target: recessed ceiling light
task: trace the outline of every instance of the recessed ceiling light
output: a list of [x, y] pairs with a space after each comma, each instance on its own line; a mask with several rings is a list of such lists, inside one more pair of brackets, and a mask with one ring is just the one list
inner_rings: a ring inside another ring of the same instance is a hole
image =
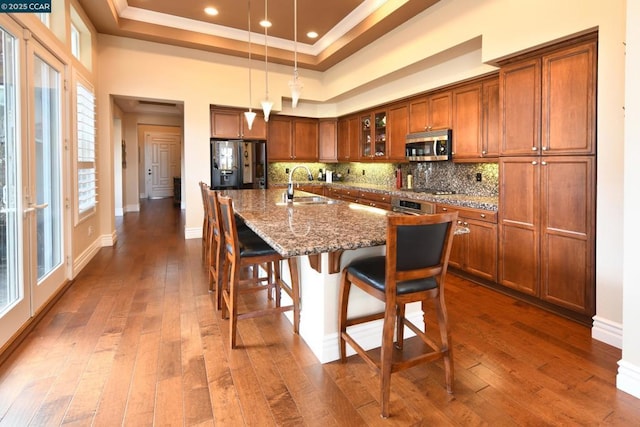
[[214, 7], [206, 7], [204, 10], [206, 14], [213, 16], [217, 16], [219, 14], [218, 10]]
[[318, 33], [314, 31], [311, 31], [307, 33], [307, 37], [314, 39], [318, 37]]
[[269, 21], [265, 19], [260, 21], [260, 26], [261, 26], [265, 28], [270, 28], [272, 25], [273, 24]]

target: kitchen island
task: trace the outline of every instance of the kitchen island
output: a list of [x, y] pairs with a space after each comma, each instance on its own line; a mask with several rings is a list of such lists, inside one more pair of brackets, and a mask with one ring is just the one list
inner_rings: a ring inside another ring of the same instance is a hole
[[[390, 212], [353, 203], [332, 200], [328, 203], [283, 203], [283, 189], [262, 190], [226, 190], [225, 194], [233, 198], [235, 212], [248, 226], [282, 255], [296, 262], [301, 288], [301, 306], [300, 335], [322, 363], [338, 360], [338, 298], [341, 269], [355, 258], [384, 254], [385, 248], [387, 216]], [[379, 311], [383, 308], [380, 302], [355, 288], [351, 294], [350, 315], [368, 314]], [[380, 346], [381, 322], [375, 327], [368, 325], [354, 332], [369, 349]], [[407, 317], [418, 325], [422, 324], [422, 314], [418, 303], [407, 307]], [[287, 263], [283, 263], [283, 280], [291, 280]], [[312, 194], [297, 191], [295, 196], [312, 196]]]
[[[293, 263], [292, 269], [283, 262], [283, 279], [289, 281], [291, 272], [298, 274], [301, 291], [301, 306], [300, 335], [322, 363], [338, 360], [338, 305], [341, 269], [355, 259], [385, 254], [387, 216], [392, 212], [355, 203], [325, 198], [301, 191], [294, 192], [300, 202], [287, 203], [282, 187], [264, 190], [227, 190], [223, 193], [233, 198], [235, 213], [255, 232], [278, 252]], [[357, 288], [353, 288], [350, 297], [350, 316], [365, 315], [383, 311], [383, 304]], [[351, 327], [352, 333], [366, 349], [378, 347], [381, 341], [382, 320], [370, 324]], [[423, 317], [419, 302], [406, 306], [406, 317], [419, 327], [423, 326]], [[405, 335], [411, 337], [414, 333], [407, 329]]]

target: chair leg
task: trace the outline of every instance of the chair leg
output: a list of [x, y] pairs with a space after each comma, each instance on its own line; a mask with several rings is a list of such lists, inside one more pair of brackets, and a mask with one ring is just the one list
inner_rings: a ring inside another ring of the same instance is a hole
[[288, 263], [290, 274], [291, 286], [293, 297], [294, 302], [293, 323], [294, 329], [294, 333], [299, 334], [299, 329], [301, 314], [301, 296], [299, 275], [298, 264], [297, 258], [288, 258]]
[[229, 306], [230, 291], [229, 284], [229, 265], [226, 257], [222, 259], [221, 267], [223, 271], [219, 274], [221, 279], [218, 285], [218, 289], [219, 291], [217, 296], [218, 306], [221, 312], [221, 318], [224, 319], [228, 318]]
[[342, 363], [346, 363], [346, 342], [343, 336], [346, 332], [346, 328], [349, 296], [351, 284], [348, 276], [346, 268], [342, 273], [340, 289], [339, 304], [339, 347], [340, 359]]
[[268, 271], [269, 295], [271, 295], [271, 289], [273, 289], [275, 293], [275, 303], [276, 307], [281, 307], [281, 274], [280, 261], [276, 261], [268, 263]]
[[236, 348], [236, 344], [238, 308], [237, 306], [238, 298], [238, 284], [240, 279], [239, 275], [240, 273], [238, 269], [232, 266], [228, 284], [229, 288], [229, 317], [230, 321], [229, 338], [230, 339], [229, 344], [231, 349]]
[[273, 277], [274, 273], [272, 263], [268, 262], [266, 265], [267, 283], [268, 283], [267, 290], [267, 294], [268, 300], [273, 300], [273, 297], [272, 290], [275, 290], [275, 286], [277, 286], [276, 282]]
[[216, 309], [219, 310], [222, 308], [223, 302], [222, 300], [223, 286], [224, 283], [228, 283], [228, 276], [225, 276], [225, 272], [228, 269], [222, 248], [218, 247], [215, 254], [217, 266], [215, 271], [216, 275], [213, 279], [215, 281], [216, 293]]
[[454, 371], [452, 350], [446, 308], [441, 297], [435, 300], [435, 303], [442, 345], [441, 350], [443, 352], [443, 356], [445, 369], [445, 379], [448, 393], [453, 395], [453, 389]]
[[389, 404], [390, 396], [391, 376], [393, 360], [393, 342], [396, 319], [396, 307], [386, 306], [383, 328], [380, 367], [381, 409], [381, 415], [384, 419], [389, 417]]
[[403, 349], [404, 339], [404, 329], [405, 309], [405, 305], [400, 303], [397, 307], [396, 315], [396, 342], [395, 347], [401, 350]]

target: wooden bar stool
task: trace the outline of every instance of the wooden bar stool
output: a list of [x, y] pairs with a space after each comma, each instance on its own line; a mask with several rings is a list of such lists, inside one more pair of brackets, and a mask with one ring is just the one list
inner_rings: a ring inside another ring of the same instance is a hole
[[[222, 318], [230, 317], [230, 348], [236, 348], [237, 320], [242, 319], [280, 313], [293, 310], [294, 314], [293, 328], [296, 335], [299, 330], [300, 306], [300, 295], [298, 274], [295, 262], [290, 262], [291, 276], [291, 284], [285, 283], [281, 277], [280, 263], [284, 258], [260, 237], [252, 232], [238, 233], [232, 198], [217, 194], [220, 208], [220, 222], [224, 236], [224, 252], [221, 279], [222, 301], [221, 306]], [[238, 296], [240, 292], [252, 292], [270, 288], [275, 287], [275, 305], [269, 306], [249, 312], [238, 313]], [[267, 274], [269, 280], [266, 285], [261, 279], [250, 278], [246, 280], [241, 280], [241, 272], [248, 267], [256, 268], [267, 263], [272, 266], [271, 274]], [[292, 304], [287, 306], [281, 306], [281, 290], [285, 291], [292, 298]]]
[[[390, 378], [392, 373], [413, 367], [418, 364], [444, 358], [446, 386], [449, 393], [453, 392], [453, 363], [451, 342], [444, 297], [444, 287], [448, 261], [457, 220], [457, 212], [432, 215], [390, 215], [388, 219], [386, 247], [386, 255], [366, 258], [354, 261], [343, 269], [339, 306], [339, 325], [340, 355], [342, 362], [346, 362], [346, 342], [380, 375], [381, 417], [389, 417]], [[383, 332], [380, 353], [373, 354], [364, 350], [349, 333], [348, 327], [383, 318]], [[385, 312], [348, 319], [349, 292], [352, 284], [385, 303]], [[424, 332], [405, 318], [405, 304], [421, 301], [423, 313], [427, 311], [427, 302], [431, 300], [435, 304], [439, 334], [439, 340], [427, 335], [427, 317], [423, 315], [425, 326]], [[412, 330], [425, 344], [421, 352], [409, 354], [403, 351], [405, 326]], [[394, 330], [397, 338], [394, 347]]]
[[[217, 190], [207, 190], [207, 198], [209, 218], [209, 234], [208, 238], [209, 254], [208, 266], [209, 278], [209, 292], [216, 292], [216, 309], [220, 311], [222, 300], [222, 266], [224, 262], [225, 249], [224, 244], [225, 240], [220, 217], [221, 216]], [[252, 268], [252, 282], [265, 282], [270, 288], [274, 287], [270, 284], [270, 277], [272, 273], [272, 268], [271, 263], [266, 263], [261, 266], [268, 276], [265, 278], [260, 278], [258, 274], [259, 267]], [[250, 238], [256, 234], [243, 223], [236, 222], [236, 227], [240, 241], [243, 241], [243, 236]], [[271, 289], [267, 289], [268, 298], [272, 300]]]

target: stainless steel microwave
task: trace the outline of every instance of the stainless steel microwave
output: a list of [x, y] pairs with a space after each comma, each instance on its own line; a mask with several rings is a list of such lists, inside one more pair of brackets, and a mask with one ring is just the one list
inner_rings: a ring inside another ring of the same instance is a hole
[[451, 160], [452, 156], [452, 133], [451, 129], [441, 129], [443, 130], [430, 131], [408, 134], [406, 138], [405, 151], [407, 160], [412, 161], [444, 161]]

